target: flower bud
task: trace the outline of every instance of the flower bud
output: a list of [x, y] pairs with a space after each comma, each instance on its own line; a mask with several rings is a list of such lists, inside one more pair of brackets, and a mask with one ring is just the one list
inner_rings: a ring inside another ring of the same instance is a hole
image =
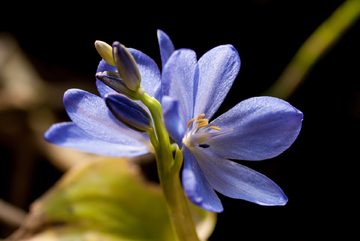
[[102, 41], [97, 40], [96, 42], [95, 40], [95, 47], [100, 56], [104, 59], [104, 61], [113, 66], [115, 65], [113, 57], [112, 48], [110, 45]]
[[105, 95], [105, 100], [107, 106], [111, 112], [116, 118], [118, 120], [125, 125], [130, 128], [136, 131], [141, 132], [146, 132], [152, 128], [151, 119], [148, 113], [140, 106], [125, 96], [121, 94], [113, 93]]
[[125, 84], [123, 80], [120, 76], [118, 72], [104, 71], [105, 72], [100, 72], [96, 73], [96, 78], [97, 78], [105, 84], [121, 94], [122, 94], [134, 100], [139, 100], [137, 92], [130, 90]]
[[116, 66], [121, 77], [128, 88], [134, 91], [135, 91], [139, 88], [141, 80], [141, 78], [136, 62], [131, 54], [123, 45], [118, 42], [114, 42], [113, 45], [113, 55], [115, 66]]

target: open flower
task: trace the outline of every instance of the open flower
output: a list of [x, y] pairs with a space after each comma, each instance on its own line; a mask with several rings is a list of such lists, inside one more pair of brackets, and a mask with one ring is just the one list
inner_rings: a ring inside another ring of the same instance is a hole
[[[229, 197], [242, 199], [263, 205], [285, 205], [287, 198], [279, 187], [265, 176], [228, 159], [247, 160], [262, 160], [274, 157], [286, 150], [295, 140], [301, 128], [302, 113], [285, 101], [270, 97], [256, 97], [243, 101], [224, 114], [208, 123], [221, 104], [235, 79], [240, 68], [240, 59], [236, 50], [230, 45], [219, 46], [209, 51], [197, 61], [195, 52], [187, 49], [175, 50], [169, 36], [158, 30], [158, 37], [163, 70], [162, 75], [154, 61], [138, 50], [127, 48], [134, 59], [141, 77], [141, 85], [148, 95], [155, 97], [162, 104], [164, 121], [168, 133], [182, 149], [184, 158], [182, 181], [184, 189], [190, 200], [207, 210], [220, 213], [223, 209], [215, 190]], [[137, 123], [130, 124], [133, 112], [129, 113], [130, 120], [121, 116], [116, 117], [111, 113], [129, 105], [135, 110], [141, 107], [146, 108], [140, 101], [136, 101], [138, 105], [120, 103], [120, 98], [116, 97], [115, 90], [96, 78], [96, 85], [101, 97], [82, 90], [72, 89], [65, 92], [64, 99], [65, 109], [73, 122], [55, 123], [45, 134], [45, 139], [60, 146], [73, 148], [92, 153], [119, 157], [141, 155], [154, 151], [147, 134], [138, 132], [132, 129], [144, 129], [144, 123], [151, 123], [150, 119], [143, 113], [144, 120]], [[101, 60], [96, 73], [118, 72], [116, 67]], [[110, 78], [110, 83], [117, 76], [113, 74]], [[121, 84], [118, 90], [124, 89]], [[138, 87], [137, 84], [129, 93]], [[106, 105], [105, 99], [112, 109]]]
[[[64, 106], [72, 122], [65, 122], [52, 125], [47, 131], [44, 136], [46, 140], [54, 144], [64, 147], [72, 148], [91, 153], [119, 157], [126, 156], [131, 157], [153, 152], [153, 148], [151, 144], [147, 133], [140, 133], [119, 122], [106, 105], [104, 98], [116, 92], [115, 90], [106, 85], [98, 79], [96, 79], [96, 85], [101, 97], [79, 89], [71, 89], [66, 91], [64, 95]], [[145, 89], [147, 94], [154, 97], [160, 101], [162, 97], [161, 84], [161, 77], [159, 69], [156, 63], [147, 55], [135, 49], [127, 48], [135, 60], [142, 79], [141, 85]], [[171, 42], [166, 34], [159, 30], [158, 33], [159, 46], [165, 45], [166, 48], [160, 46], [162, 59], [166, 60], [174, 50]], [[100, 73], [106, 71], [118, 72], [116, 67], [101, 59], [96, 73]], [[136, 102], [143, 107], [142, 102]], [[168, 55], [164, 49], [170, 51]]]
[[285, 205], [288, 199], [283, 192], [275, 183], [265, 176], [242, 165], [227, 159], [246, 160], [262, 160], [274, 157], [286, 150], [296, 139], [300, 131], [303, 117], [302, 113], [285, 101], [271, 97], [257, 97], [244, 100], [228, 111], [211, 122], [209, 122], [221, 104], [235, 79], [240, 68], [240, 58], [234, 47], [230, 45], [223, 45], [210, 50], [197, 61], [195, 52], [188, 49], [181, 49], [174, 52], [164, 66], [162, 75], [163, 107], [164, 122], [169, 134], [183, 150], [184, 162], [182, 177], [183, 187], [190, 200], [207, 210], [220, 213], [223, 209], [221, 202], [213, 189], [229, 197], [241, 199], [263, 205]]

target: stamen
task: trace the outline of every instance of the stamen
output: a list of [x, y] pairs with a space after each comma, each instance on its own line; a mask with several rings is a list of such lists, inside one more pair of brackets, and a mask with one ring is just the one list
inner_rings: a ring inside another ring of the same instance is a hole
[[200, 114], [197, 118], [197, 120], [203, 119], [202, 118], [206, 115], [204, 113]]
[[207, 123], [208, 124], [209, 123], [208, 119], [200, 119], [195, 122], [196, 123]]
[[220, 130], [222, 129], [216, 126], [211, 126], [208, 128], [213, 129], [218, 131], [222, 131]]
[[195, 120], [193, 117], [187, 124], [187, 128], [189, 128], [192, 122], [196, 121]]
[[197, 129], [199, 129], [203, 127], [205, 127], [209, 124], [207, 123], [202, 123], [198, 125]]

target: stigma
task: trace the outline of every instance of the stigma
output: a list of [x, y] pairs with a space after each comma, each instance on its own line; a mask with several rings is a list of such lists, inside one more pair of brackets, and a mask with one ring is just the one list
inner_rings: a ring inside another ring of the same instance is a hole
[[[195, 118], [190, 119], [188, 123], [187, 124], [187, 130], [185, 135], [183, 139], [183, 143], [189, 147], [193, 147], [198, 146], [198, 147], [207, 148], [211, 146], [207, 144], [208, 143], [204, 143], [214, 137], [225, 134], [226, 134], [234, 129], [232, 128], [231, 128], [225, 131], [221, 131], [221, 128], [220, 128], [216, 126], [209, 126], [209, 120], [205, 118], [205, 114], [203, 113], [201, 114]], [[210, 132], [212, 133], [206, 132], [210, 130], [215, 130], [218, 132]], [[207, 127], [207, 129], [203, 128]]]

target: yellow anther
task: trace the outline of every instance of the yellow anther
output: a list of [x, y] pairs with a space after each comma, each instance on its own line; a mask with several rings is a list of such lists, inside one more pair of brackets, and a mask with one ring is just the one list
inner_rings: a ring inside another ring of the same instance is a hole
[[203, 119], [202, 118], [206, 115], [204, 113], [200, 114], [197, 118], [197, 120]]
[[196, 121], [195, 120], [193, 117], [187, 124], [187, 128], [189, 128], [192, 122]]
[[205, 127], [209, 124], [207, 123], [202, 123], [198, 125], [197, 129], [204, 127]]
[[222, 131], [220, 130], [222, 129], [216, 126], [211, 126], [208, 128], [213, 129], [218, 131]]
[[207, 123], [208, 124], [209, 123], [208, 119], [199, 119], [194, 123]]

